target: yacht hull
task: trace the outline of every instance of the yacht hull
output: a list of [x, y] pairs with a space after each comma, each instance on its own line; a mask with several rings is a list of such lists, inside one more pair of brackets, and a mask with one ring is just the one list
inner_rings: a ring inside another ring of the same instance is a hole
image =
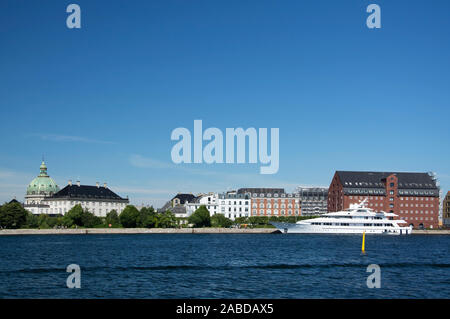
[[290, 233], [295, 234], [363, 234], [361, 233], [371, 234], [404, 235], [411, 234], [413, 228], [409, 227], [370, 227], [370, 228], [355, 226], [348, 226], [344, 227], [336, 226], [312, 225], [307, 223], [291, 223], [271, 222], [271, 224], [277, 228], [281, 233], [288, 234]]

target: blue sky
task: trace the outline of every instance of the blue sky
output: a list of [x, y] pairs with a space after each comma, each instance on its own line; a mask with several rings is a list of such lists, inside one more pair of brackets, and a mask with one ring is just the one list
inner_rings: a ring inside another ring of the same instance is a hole
[[[97, 1], [33, 1], [8, 0], [0, 2], [0, 148], [0, 202], [15, 197], [22, 200], [28, 183], [38, 174], [41, 159], [44, 154], [51, 175], [62, 188], [70, 180], [80, 179], [82, 184], [108, 183], [110, 187], [136, 204], [152, 204], [158, 207], [178, 192], [223, 191], [240, 187], [284, 187], [290, 192], [297, 185], [329, 185], [335, 170], [432, 171], [437, 172], [444, 193], [450, 188], [449, 120], [450, 116], [450, 1], [379, 1], [350, 0], [342, 1]], [[193, 130], [194, 119], [202, 119], [204, 128], [280, 128], [280, 168], [276, 175], [259, 175], [259, 164], [174, 165], [171, 161], [170, 152], [174, 142], [170, 140], [171, 131], [179, 126]], [[369, 3], [378, 3], [382, 11], [382, 29], [371, 30], [366, 27], [366, 8]], [[66, 6], [71, 3], [79, 3], [82, 13], [82, 28], [77, 30], [66, 28]]]

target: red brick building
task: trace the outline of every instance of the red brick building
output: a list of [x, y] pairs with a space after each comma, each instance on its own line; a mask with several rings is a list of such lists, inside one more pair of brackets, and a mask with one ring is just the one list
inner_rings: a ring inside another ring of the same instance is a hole
[[301, 216], [301, 203], [300, 196], [297, 192], [296, 194], [285, 193], [284, 189], [278, 188], [243, 188], [238, 190], [238, 193], [248, 193], [251, 197], [251, 216], [286, 216], [284, 217], [293, 216]]
[[368, 199], [368, 207], [378, 211], [392, 212], [398, 215], [398, 218], [402, 219], [415, 228], [438, 228], [439, 222], [439, 188], [433, 175], [426, 173], [364, 172], [340, 171], [336, 171], [329, 188], [328, 199], [328, 211], [331, 212], [339, 211], [348, 208], [353, 203], [358, 203], [364, 199]]

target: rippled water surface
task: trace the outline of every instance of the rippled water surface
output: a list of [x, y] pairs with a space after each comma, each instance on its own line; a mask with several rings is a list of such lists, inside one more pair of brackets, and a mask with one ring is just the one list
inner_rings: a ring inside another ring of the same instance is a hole
[[[35, 236], [0, 236], [0, 297], [7, 298], [450, 298], [450, 236], [366, 236], [366, 255], [361, 255], [361, 236], [345, 235], [219, 234], [144, 234], [140, 235], [57, 235]], [[66, 287], [67, 272], [66, 267], [70, 264], [78, 264], [81, 268], [81, 289], [70, 289]], [[369, 264], [378, 264], [381, 268], [381, 289], [368, 289], [366, 283], [368, 274], [366, 270]]]

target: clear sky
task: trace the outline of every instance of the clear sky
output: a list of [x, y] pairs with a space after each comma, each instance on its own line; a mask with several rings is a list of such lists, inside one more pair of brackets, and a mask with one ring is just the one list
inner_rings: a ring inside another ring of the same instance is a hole
[[[290, 192], [298, 185], [329, 185], [335, 170], [416, 171], [435, 171], [445, 194], [450, 187], [450, 34], [450, 1], [360, 0], [269, 1], [265, 0], [197, 1], [148, 1], [50, 0], [44, 1], [2, 0], [0, 4], [0, 200], [23, 199], [27, 185], [39, 172], [40, 162], [44, 154], [50, 174], [62, 188], [69, 179], [88, 185], [107, 182], [113, 191], [130, 198], [133, 204], [152, 204], [158, 208], [177, 192], [197, 192], [220, 191], [242, 187], [284, 187]], [[202, 119], [204, 128], [280, 128], [280, 168], [276, 175], [259, 175], [260, 164], [175, 165], [171, 161], [171, 131], [179, 126], [193, 130], [194, 119]], [[366, 6], [376, 2], [381, 8], [382, 29], [373, 30], [366, 28]], [[81, 6], [82, 29], [66, 28], [66, 6], [75, 2]]]

